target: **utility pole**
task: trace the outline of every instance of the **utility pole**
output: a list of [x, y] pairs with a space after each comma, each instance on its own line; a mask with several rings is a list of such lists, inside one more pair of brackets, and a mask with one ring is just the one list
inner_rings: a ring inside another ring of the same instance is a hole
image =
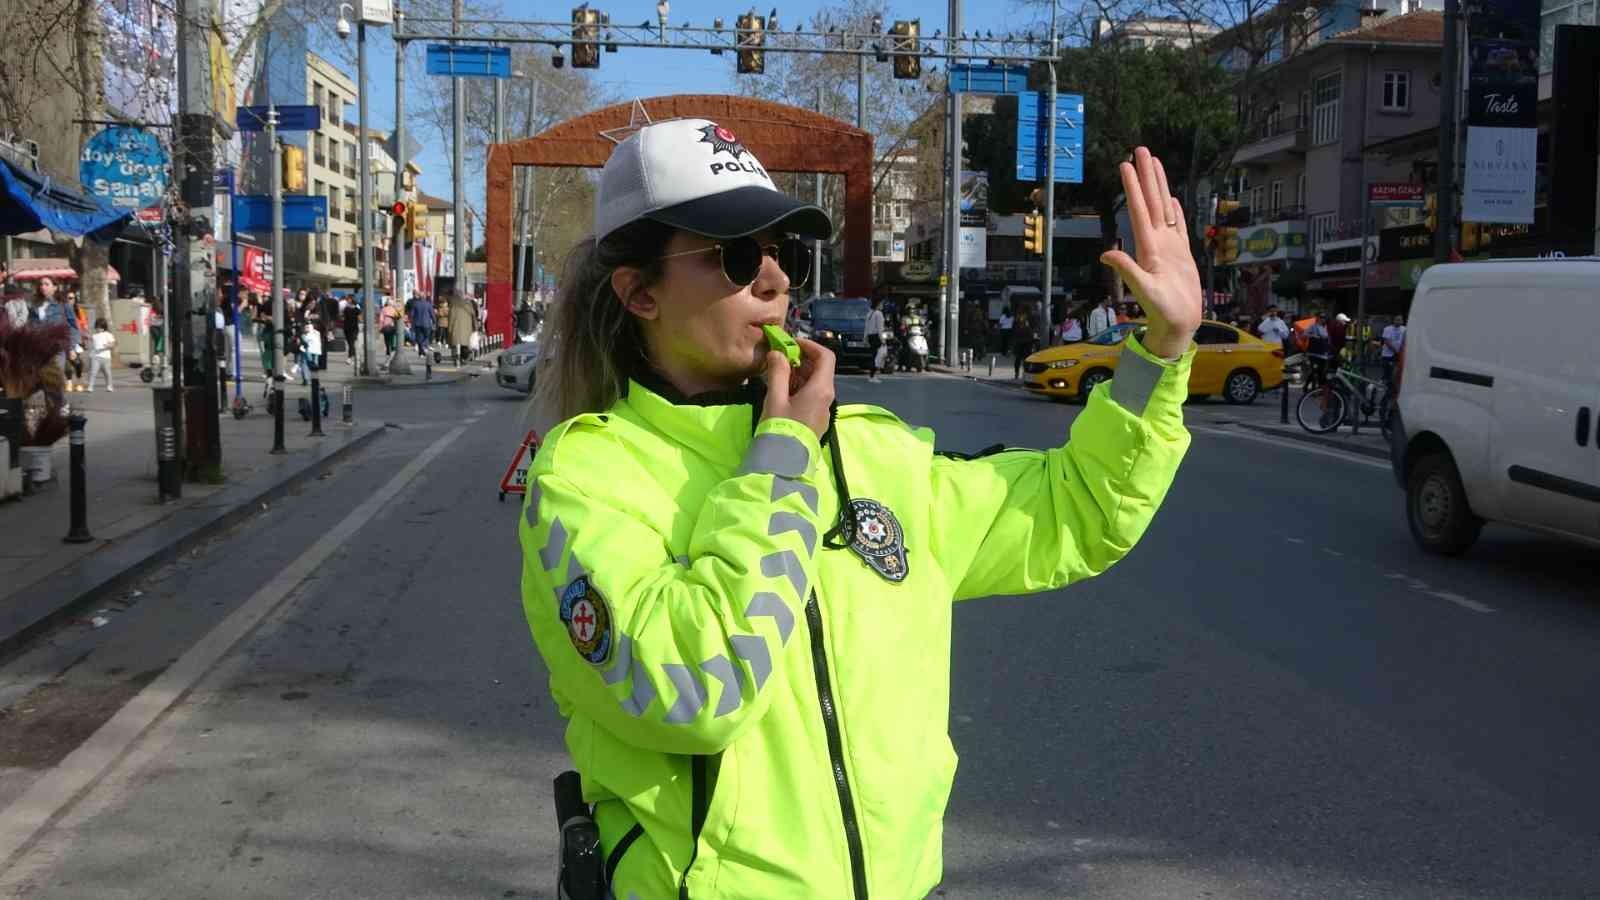
[[[538, 271], [537, 257], [535, 253], [530, 223], [534, 220], [532, 206], [534, 201], [537, 167], [529, 166], [524, 174], [519, 233], [522, 239], [522, 247], [518, 252], [518, 259], [521, 263], [523, 275], [518, 284], [519, 290], [524, 288], [523, 282], [529, 281], [528, 273], [531, 268], [534, 272]], [[536, 78], [530, 78], [527, 136], [531, 137], [536, 133], [539, 110], [540, 81]]]
[[[959, 324], [961, 207], [962, 128], [961, 95], [955, 88], [954, 79], [950, 77], [948, 87], [949, 92], [947, 131], [949, 139], [949, 161], [947, 207], [947, 258], [948, 284], [944, 296], [944, 309], [943, 341], [945, 366], [955, 366], [959, 361], [958, 328]], [[949, 0], [948, 32], [952, 37], [961, 34], [961, 0]]]
[[[215, 274], [211, 247], [196, 225], [215, 221], [213, 202], [215, 157], [213, 139], [215, 125], [210, 78], [208, 27], [213, 19], [213, 0], [177, 0], [178, 57], [178, 128], [174, 139], [181, 198], [191, 217], [177, 255], [176, 288], [169, 326], [176, 346], [181, 348], [180, 363], [173, 367], [176, 443], [180, 467], [193, 478], [204, 465], [212, 476], [220, 473], [221, 455], [216, 351], [211, 337], [216, 330], [212, 313], [216, 303]], [[187, 433], [195, 428], [204, 435], [205, 459], [189, 459]], [[202, 390], [199, 421], [187, 420], [186, 390]], [[203, 320], [197, 334], [195, 315]]]
[[287, 452], [284, 443], [284, 383], [282, 378], [284, 353], [287, 336], [285, 332], [285, 313], [283, 295], [283, 205], [282, 182], [282, 147], [276, 132], [278, 113], [274, 105], [269, 106], [266, 133], [271, 156], [270, 188], [272, 227], [270, 242], [273, 256], [272, 277], [272, 309], [273, 359], [270, 373], [274, 422], [274, 442], [271, 453], [280, 454]]
[[[366, 19], [363, 15], [357, 22], [358, 46], [358, 101], [360, 213], [360, 238], [362, 246], [362, 305], [363, 337], [361, 373], [370, 376], [377, 372], [373, 362], [373, 337], [376, 327], [374, 276], [375, 258], [373, 246], [371, 196], [372, 185], [368, 122]], [[312, 404], [320, 404], [320, 398], [313, 397]]]
[[[465, 94], [465, 82], [460, 76], [452, 77], [453, 101], [452, 152], [454, 221], [453, 240], [455, 297], [465, 297], [465, 212], [463, 180], [463, 145]], [[459, 34], [463, 15], [464, 0], [452, 0], [452, 35]]]
[[1461, 47], [1459, 28], [1461, 17], [1459, 0], [1445, 0], [1443, 37], [1438, 152], [1438, 169], [1436, 189], [1436, 229], [1434, 235], [1434, 262], [1446, 262], [1455, 248], [1454, 225], [1456, 215], [1458, 114]]
[[[397, 188], [402, 188], [408, 163], [406, 143], [404, 94], [405, 88], [405, 53], [406, 43], [401, 37], [403, 22], [400, 4], [395, 2], [393, 33], [395, 47], [395, 124], [394, 139], [397, 177]], [[393, 302], [398, 310], [403, 310], [408, 298], [405, 294], [405, 275], [407, 268], [406, 232], [404, 222], [396, 222], [392, 253], [394, 267]], [[411, 374], [410, 364], [403, 351], [404, 343], [397, 326], [396, 351], [390, 358], [388, 372], [390, 376]]]
[[[1057, 107], [1057, 79], [1056, 62], [1047, 63], [1049, 77], [1046, 104], [1048, 123], [1046, 131], [1046, 151], [1044, 181], [1044, 220], [1042, 224], [1043, 255], [1042, 303], [1039, 331], [1040, 347], [1050, 347], [1049, 333], [1052, 321], [1053, 252], [1055, 207], [1054, 196], [1054, 172], [1056, 145]], [[1057, 0], [1051, 0], [1051, 17], [1048, 41], [1049, 55], [1055, 58], [1057, 50]]]
[[[822, 256], [824, 249], [824, 240], [819, 238], [814, 241], [811, 278], [812, 286], [812, 299], [814, 300], [820, 296], [822, 289]], [[816, 206], [822, 208], [824, 200], [822, 173], [817, 171], [814, 175], [814, 201]], [[823, 110], [824, 93], [820, 85], [817, 89], [816, 108], [820, 115]]]

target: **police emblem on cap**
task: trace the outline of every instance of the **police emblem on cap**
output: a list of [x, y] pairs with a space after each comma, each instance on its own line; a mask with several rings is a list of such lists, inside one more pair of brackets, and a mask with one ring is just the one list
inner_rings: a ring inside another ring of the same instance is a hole
[[736, 160], [748, 152], [732, 131], [719, 125], [709, 124], [698, 130], [702, 135], [701, 143], [711, 143], [713, 154], [721, 152], [729, 153]]
[[886, 580], [899, 583], [906, 578], [908, 571], [903, 528], [892, 511], [882, 504], [870, 499], [852, 499], [850, 503], [855, 524], [849, 535], [849, 547], [870, 567]]
[[606, 664], [612, 645], [612, 619], [607, 603], [597, 587], [591, 583], [587, 575], [576, 579], [566, 587], [562, 594], [560, 606], [560, 616], [578, 653], [591, 664], [598, 666]]

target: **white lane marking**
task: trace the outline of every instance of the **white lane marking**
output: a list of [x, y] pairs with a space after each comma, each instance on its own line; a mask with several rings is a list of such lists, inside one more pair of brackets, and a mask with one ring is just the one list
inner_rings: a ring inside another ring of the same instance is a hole
[[1360, 455], [1329, 449], [1290, 439], [1279, 439], [1266, 435], [1237, 430], [1200, 425], [1185, 421], [1185, 425], [1190, 431], [1230, 437], [1305, 452], [1386, 471], [1391, 468], [1389, 463]]
[[1480, 613], [1493, 613], [1494, 609], [1486, 605], [1454, 593], [1442, 591], [1424, 591], [1429, 595]]
[[1324, 547], [1325, 548], [1321, 548], [1322, 552], [1331, 556], [1338, 557], [1342, 557], [1346, 555], [1339, 551]]
[[1285, 537], [1285, 540], [1290, 543], [1297, 544], [1304, 544], [1305, 540], [1300, 538], [1292, 537]]
[[47, 774], [38, 780], [0, 816], [0, 873], [7, 872], [44, 833], [124, 759], [127, 751], [270, 613], [404, 489], [417, 474], [467, 429], [462, 424], [438, 439], [385, 484], [207, 634]]

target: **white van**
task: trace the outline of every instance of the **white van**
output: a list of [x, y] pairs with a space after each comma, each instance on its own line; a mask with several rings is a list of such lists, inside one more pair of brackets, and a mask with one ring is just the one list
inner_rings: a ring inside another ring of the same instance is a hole
[[1424, 273], [1416, 290], [1405, 340], [1397, 419], [1390, 436], [1393, 471], [1405, 491], [1408, 523], [1415, 539], [1425, 550], [1454, 556], [1472, 545], [1486, 520], [1510, 523], [1600, 547], [1600, 257], [1497, 261], [1433, 266]]

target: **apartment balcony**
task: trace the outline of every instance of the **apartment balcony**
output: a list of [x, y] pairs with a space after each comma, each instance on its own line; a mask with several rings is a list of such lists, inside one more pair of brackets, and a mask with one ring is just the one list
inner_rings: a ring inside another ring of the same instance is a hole
[[354, 251], [345, 251], [343, 258], [343, 264], [346, 269], [359, 269], [358, 258], [358, 254]]
[[320, 152], [316, 152], [313, 156], [314, 163], [319, 167], [326, 168], [328, 167], [328, 160], [325, 153]]
[[320, 249], [316, 251], [314, 256], [315, 262], [322, 264], [327, 264], [329, 260], [329, 256], [328, 251]]
[[1301, 206], [1280, 206], [1275, 208], [1266, 208], [1258, 210], [1252, 210], [1250, 225], [1258, 225], [1274, 222], [1303, 220], [1307, 214], [1305, 207]]
[[1234, 164], [1281, 162], [1302, 156], [1309, 150], [1309, 119], [1298, 116], [1278, 116], [1252, 126], [1246, 134], [1244, 142], [1234, 155]]
[[344, 210], [342, 217], [347, 223], [354, 224], [358, 224], [358, 216], [356, 212], [353, 208], [348, 208]]

